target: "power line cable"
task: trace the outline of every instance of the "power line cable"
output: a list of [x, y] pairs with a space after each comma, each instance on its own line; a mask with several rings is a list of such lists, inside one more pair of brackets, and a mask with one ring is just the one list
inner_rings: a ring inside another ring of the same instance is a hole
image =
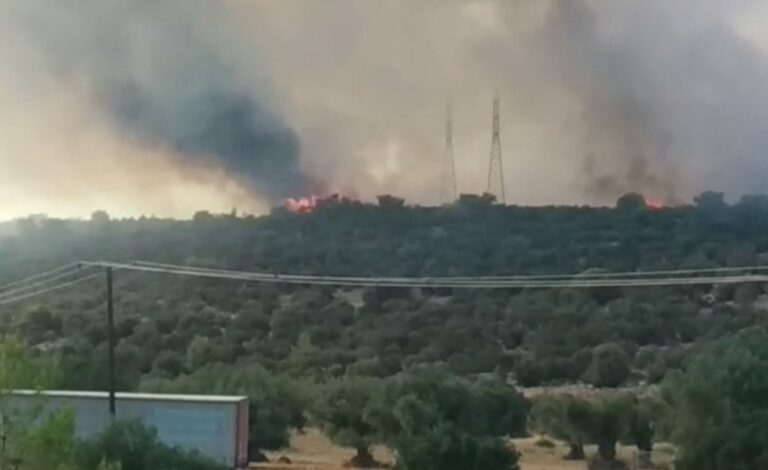
[[22, 284], [44, 278], [59, 272], [76, 267], [81, 264], [77, 262], [73, 262], [36, 275], [1, 286], [0, 287], [0, 291], [3, 291], [7, 289], [10, 289]]
[[[138, 261], [128, 264], [103, 261], [72, 263], [13, 284], [17, 285], [47, 276], [49, 278], [9, 292], [0, 293], [0, 301], [26, 296], [22, 292], [49, 284], [53, 281], [81, 272], [81, 267], [110, 267], [117, 269], [244, 281], [315, 285], [332, 285], [356, 287], [414, 287], [487, 289], [494, 288], [568, 288], [674, 286], [763, 282], [768, 281], [768, 275], [752, 274], [698, 277], [693, 277], [689, 274], [729, 273], [767, 270], [767, 266], [758, 266], [616, 273], [601, 273], [612, 278], [603, 279], [584, 277], [580, 275], [536, 276], [480, 277], [356, 277], [292, 275], [272, 273], [239, 271]], [[639, 275], [650, 276], [679, 276], [656, 278], [632, 278]], [[79, 267], [56, 275], [50, 275], [74, 266]]]
[[0, 305], [6, 305], [42, 295], [79, 284], [85, 282], [101, 275], [102, 274], [97, 272], [88, 276], [82, 277], [78, 279], [62, 283], [60, 283], [42, 290], [17, 296], [15, 297], [4, 299], [0, 299]]
[[111, 267], [117, 269], [234, 280], [307, 285], [329, 285], [356, 287], [412, 287], [445, 288], [497, 289], [508, 288], [570, 288], [680, 286], [768, 282], [768, 275], [749, 274], [741, 275], [699, 277], [684, 276], [660, 278], [598, 279], [581, 279], [574, 277], [567, 279], [553, 280], [549, 279], [543, 280], [530, 279], [520, 280], [455, 280], [440, 278], [337, 277], [273, 274], [257, 272], [247, 272], [173, 265], [160, 265], [155, 263], [141, 262], [130, 264], [123, 263], [97, 262], [99, 263], [84, 263], [91, 266]]
[[[750, 266], [734, 268], [729, 267], [725, 268], [677, 270], [617, 273], [603, 273], [609, 277], [627, 276], [631, 279], [616, 279], [608, 280], [592, 279], [588, 276], [577, 275], [535, 276], [484, 277], [456, 277], [388, 278], [340, 277], [270, 274], [184, 266], [138, 261], [133, 263], [135, 265], [186, 271], [193, 270], [197, 273], [223, 274], [229, 277], [236, 275], [241, 275], [251, 279], [258, 278], [268, 280], [285, 280], [297, 282], [304, 281], [321, 281], [333, 283], [378, 282], [389, 284], [407, 283], [430, 284], [470, 285], [479, 283], [486, 284], [495, 284], [500, 283], [514, 287], [522, 284], [523, 287], [536, 286], [542, 284], [550, 285], [549, 281], [559, 281], [555, 286], [577, 284], [590, 285], [596, 283], [608, 286], [615, 284], [622, 285], [631, 280], [633, 275], [651, 275], [701, 274], [723, 272], [739, 272], [768, 270], [767, 266]], [[683, 278], [679, 276], [671, 280], [677, 283], [688, 283], [698, 278], [688, 277]], [[649, 285], [663, 284], [667, 278], [648, 280]], [[706, 284], [715, 279], [732, 279], [736, 276], [720, 276], [716, 278], [706, 278]], [[738, 278], [743, 281], [747, 279], [746, 275]], [[636, 280], [632, 283], [644, 282]], [[537, 281], [532, 284], [528, 281]], [[760, 279], [756, 277], [755, 282]]]
[[27, 291], [43, 287], [54, 282], [83, 272], [83, 268], [79, 267], [58, 274], [49, 278], [9, 290], [0, 293], [0, 299], [7, 297], [11, 297], [22, 294]]
[[328, 280], [336, 280], [343, 281], [355, 279], [365, 280], [376, 279], [384, 279], [394, 281], [407, 281], [415, 279], [423, 280], [430, 279], [454, 282], [496, 281], [563, 280], [585, 280], [605, 278], [624, 278], [672, 276], [686, 274], [690, 275], [701, 274], [750, 272], [754, 273], [768, 271], [768, 266], [754, 266], [680, 269], [674, 270], [638, 271], [595, 273], [584, 273], [541, 275], [478, 276], [450, 276], [428, 277], [353, 277], [331, 276], [295, 275], [284, 275], [272, 273], [239, 271], [216, 268], [195, 267], [144, 261], [133, 261], [131, 265], [147, 266], [174, 269], [189, 269], [202, 272], [225, 273], [236, 273], [246, 275], [256, 275], [270, 277], [278, 276], [282, 277], [289, 276], [294, 279], [313, 279], [322, 278]]
[[759, 272], [768, 271], [768, 266], [744, 266], [742, 267], [700, 268], [669, 270], [641, 271], [615, 272], [591, 272], [568, 274], [546, 275], [520, 275], [498, 276], [465, 276], [441, 277], [441, 279], [458, 280], [545, 280], [568, 279], [614, 278], [623, 278], [665, 276], [687, 274], [691, 275], [698, 274], [723, 273], [752, 272]]

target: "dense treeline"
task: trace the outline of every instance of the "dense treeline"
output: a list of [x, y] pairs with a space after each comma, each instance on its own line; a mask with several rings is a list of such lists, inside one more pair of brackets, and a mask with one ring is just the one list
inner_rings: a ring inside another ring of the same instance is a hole
[[[732, 333], [758, 322], [766, 307], [763, 285], [653, 289], [450, 291], [390, 289], [340, 290], [331, 288], [241, 284], [237, 282], [171, 278], [152, 274], [118, 273], [118, 330], [122, 388], [134, 389], [148, 375], [167, 379], [212, 363], [231, 363], [245, 359], [295, 376], [390, 375], [417, 365], [438, 365], [460, 375], [495, 372], [510, 373], [524, 385], [580, 380], [613, 387], [630, 380], [658, 381], [668, 367], [676, 367], [692, 343]], [[192, 222], [154, 219], [112, 220], [104, 213], [96, 213], [90, 222], [31, 218], [4, 225], [0, 242], [0, 281], [9, 281], [74, 260], [146, 260], [249, 270], [348, 275], [439, 275], [575, 273], [591, 270], [622, 271], [755, 265], [768, 259], [768, 198], [749, 197], [730, 207], [717, 194], [705, 193], [693, 205], [651, 211], [630, 195], [614, 208], [562, 207], [529, 208], [492, 205], [487, 198], [466, 196], [455, 206], [440, 208], [407, 207], [397, 198], [382, 197], [378, 206], [343, 200], [328, 200], [313, 213], [298, 215], [279, 210], [262, 218], [198, 213]], [[72, 362], [71, 387], [101, 387], [104, 375], [99, 362], [106, 338], [101, 285], [97, 283], [19, 305], [3, 306], [4, 330], [20, 334], [26, 341], [64, 350]]]
[[[218, 384], [216, 392], [247, 390], [256, 404], [251, 419], [260, 428], [258, 447], [273, 447], [285, 442], [285, 428], [301, 425], [315, 399], [300, 395], [301, 384], [353, 379], [376, 380], [428, 369], [473, 380], [490, 377], [527, 386], [580, 381], [608, 387], [661, 381], [668, 371], [680, 368], [686, 357], [711, 340], [731, 335], [763, 322], [768, 306], [763, 284], [674, 288], [467, 291], [463, 290], [355, 289], [266, 285], [117, 272], [118, 381], [120, 389], [201, 389], [205, 383]], [[198, 213], [190, 222], [150, 218], [115, 220], [99, 211], [88, 222], [32, 217], [0, 226], [0, 285], [75, 260], [141, 260], [257, 271], [305, 274], [379, 276], [542, 274], [701, 268], [759, 265], [768, 260], [768, 198], [754, 195], [729, 206], [718, 193], [704, 193], [691, 205], [651, 210], [638, 195], [626, 195], [612, 208], [499, 206], [486, 197], [465, 196], [454, 206], [437, 208], [411, 207], [388, 195], [375, 204], [329, 198], [310, 214], [294, 214], [281, 209], [262, 217]], [[103, 281], [94, 282], [19, 304], [0, 305], [0, 332], [15, 334], [39, 350], [58, 355], [62, 362], [61, 387], [81, 389], [105, 388], [106, 343]]]
[[750, 196], [733, 205], [727, 205], [718, 193], [705, 193], [698, 197], [695, 205], [650, 209], [631, 195], [622, 198], [616, 208], [559, 206], [545, 207], [501, 206], [479, 196], [464, 196], [456, 205], [443, 207], [412, 207], [391, 196], [381, 197], [378, 205], [340, 199], [327, 199], [311, 214], [292, 214], [281, 208], [261, 217], [197, 213], [191, 222], [151, 218], [110, 220], [108, 214], [97, 211], [89, 222], [32, 217], [2, 226], [0, 251], [3, 261], [1, 280], [76, 258], [125, 260], [140, 259], [244, 269], [313, 274], [358, 275], [466, 275], [574, 273], [600, 268], [615, 271], [710, 267], [754, 262], [768, 247], [766, 212], [768, 208], [768, 196]]

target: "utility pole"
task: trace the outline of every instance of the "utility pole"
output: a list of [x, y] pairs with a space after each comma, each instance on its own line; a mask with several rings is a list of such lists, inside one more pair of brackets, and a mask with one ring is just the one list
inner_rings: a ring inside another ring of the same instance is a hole
[[506, 205], [506, 200], [501, 148], [500, 131], [500, 102], [498, 94], [494, 96], [493, 103], [492, 141], [488, 178], [487, 193], [496, 196], [498, 202]]
[[443, 174], [441, 190], [441, 204], [447, 204], [453, 203], [457, 197], [456, 175], [455, 168], [453, 144], [453, 129], [452, 104], [450, 101], [447, 106], [446, 121], [446, 139], [443, 166]]
[[108, 375], [109, 385], [109, 409], [110, 417], [114, 420], [116, 416], [115, 381], [115, 345], [114, 322], [113, 280], [113, 272], [112, 267], [106, 267], [107, 308], [108, 340], [109, 353], [108, 358], [109, 363], [108, 366], [109, 371]]

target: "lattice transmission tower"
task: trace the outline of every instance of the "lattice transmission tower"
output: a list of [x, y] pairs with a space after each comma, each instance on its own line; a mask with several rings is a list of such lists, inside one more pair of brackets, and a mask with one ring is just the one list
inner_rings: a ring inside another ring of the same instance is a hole
[[502, 159], [500, 132], [500, 101], [498, 95], [495, 95], [493, 101], [492, 141], [488, 176], [487, 193], [496, 196], [497, 201], [505, 205], [506, 201], [503, 166]]
[[449, 204], [455, 201], [457, 197], [457, 191], [456, 176], [453, 143], [453, 128], [452, 105], [449, 101], [447, 106], [446, 115], [446, 124], [445, 147], [442, 173], [441, 196], [441, 202], [444, 204]]

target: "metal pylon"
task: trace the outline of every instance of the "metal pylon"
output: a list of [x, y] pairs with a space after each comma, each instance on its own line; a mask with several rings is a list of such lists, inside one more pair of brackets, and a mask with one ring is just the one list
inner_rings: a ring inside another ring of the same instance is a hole
[[487, 193], [495, 196], [498, 202], [505, 204], [506, 200], [504, 176], [501, 147], [500, 132], [500, 101], [498, 95], [495, 95], [493, 101], [492, 141], [487, 186]]

